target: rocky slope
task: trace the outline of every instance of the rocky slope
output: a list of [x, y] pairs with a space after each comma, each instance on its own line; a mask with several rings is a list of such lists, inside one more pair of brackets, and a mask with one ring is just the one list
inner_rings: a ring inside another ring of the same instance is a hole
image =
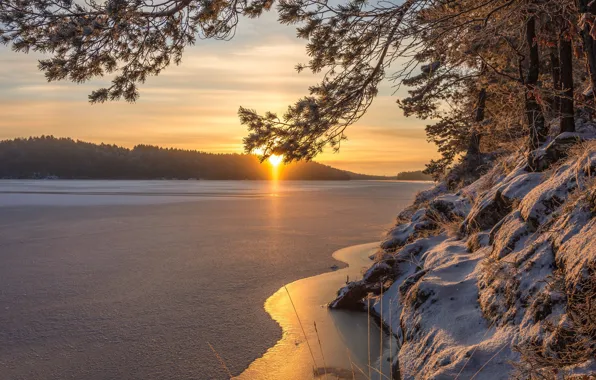
[[401, 341], [399, 353], [393, 362], [394, 378], [421, 379], [596, 378], [596, 126], [579, 120], [576, 133], [553, 136], [545, 145], [528, 155], [519, 153], [497, 158], [486, 174], [468, 186], [450, 192], [444, 183], [419, 194], [414, 204], [398, 216], [396, 225], [381, 244], [374, 263], [361, 281], [350, 283], [338, 292], [338, 298], [329, 305], [333, 308], [366, 309], [366, 304]]

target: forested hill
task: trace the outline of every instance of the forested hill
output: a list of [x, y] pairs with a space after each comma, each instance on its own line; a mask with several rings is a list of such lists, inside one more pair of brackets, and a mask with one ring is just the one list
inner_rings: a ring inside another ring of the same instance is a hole
[[426, 174], [422, 171], [407, 171], [403, 172], [400, 172], [395, 178], [396, 180], [411, 181], [432, 181], [433, 177], [430, 175]]
[[[0, 178], [40, 178], [55, 177], [67, 179], [182, 179], [233, 180], [255, 180], [271, 178], [271, 166], [266, 162], [262, 165], [256, 156], [241, 154], [215, 154], [196, 151], [167, 148], [145, 145], [138, 145], [131, 149], [105, 144], [96, 144], [74, 140], [69, 138], [56, 138], [52, 136], [42, 136], [22, 139], [0, 141]], [[281, 167], [280, 178], [290, 180], [339, 180], [362, 179], [389, 179], [385, 177], [367, 176], [337, 169], [314, 162], [301, 162]]]

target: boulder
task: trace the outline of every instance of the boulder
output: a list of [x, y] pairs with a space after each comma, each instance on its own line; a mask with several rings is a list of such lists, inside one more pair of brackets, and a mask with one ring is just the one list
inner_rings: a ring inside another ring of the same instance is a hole
[[585, 140], [582, 134], [578, 133], [565, 132], [558, 135], [547, 145], [531, 152], [528, 156], [528, 161], [527, 170], [529, 171], [540, 172], [550, 168], [553, 164], [566, 157], [567, 157], [569, 149], [574, 145]]
[[384, 281], [389, 277], [392, 279], [394, 276], [394, 271], [392, 265], [386, 262], [382, 261], [374, 264], [373, 266], [366, 271], [363, 277], [363, 281], [367, 283], [372, 283]]
[[334, 309], [342, 309], [360, 311], [366, 311], [366, 306], [363, 301], [363, 300], [367, 295], [369, 291], [367, 285], [363, 280], [350, 283], [339, 290], [337, 298], [329, 304], [329, 308]]

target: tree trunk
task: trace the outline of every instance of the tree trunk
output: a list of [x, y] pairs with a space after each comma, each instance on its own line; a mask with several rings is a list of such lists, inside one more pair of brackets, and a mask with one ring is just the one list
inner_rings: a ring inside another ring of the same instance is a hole
[[482, 88], [478, 95], [478, 101], [476, 107], [475, 124], [475, 128], [471, 135], [467, 152], [467, 157], [476, 156], [480, 154], [480, 145], [481, 135], [478, 129], [478, 125], [484, 120], [485, 114], [486, 103], [487, 95], [486, 89]]
[[[591, 37], [590, 32], [590, 26], [586, 24], [581, 32], [585, 53], [586, 54], [589, 68], [591, 83], [592, 92], [596, 91], [596, 41]], [[587, 13], [592, 15], [596, 15], [596, 2], [589, 0], [578, 0], [578, 8], [580, 13], [585, 14]]]
[[475, 121], [477, 123], [482, 123], [480, 122], [484, 121], [486, 104], [487, 95], [486, 88], [482, 88], [479, 93], [478, 98], [478, 104], [477, 102]]
[[526, 84], [525, 100], [526, 114], [530, 132], [529, 141], [529, 146], [530, 150], [536, 149], [541, 143], [545, 141], [547, 133], [546, 129], [544, 116], [541, 108], [536, 99], [534, 92], [538, 82], [540, 70], [540, 59], [538, 45], [536, 41], [536, 20], [534, 16], [530, 16], [527, 21], [526, 30], [526, 42], [528, 45], [530, 59]]
[[564, 36], [563, 35], [559, 42], [560, 59], [561, 69], [561, 82], [563, 93], [560, 99], [561, 109], [561, 115], [560, 126], [561, 132], [575, 132], [574, 111], [574, 94], [573, 71], [573, 54], [572, 41]]
[[551, 73], [552, 77], [554, 94], [551, 100], [551, 106], [554, 116], [555, 117], [559, 117], [561, 109], [560, 108], [561, 104], [560, 103], [561, 79], [559, 53], [558, 46], [550, 49], [550, 58], [552, 71]]

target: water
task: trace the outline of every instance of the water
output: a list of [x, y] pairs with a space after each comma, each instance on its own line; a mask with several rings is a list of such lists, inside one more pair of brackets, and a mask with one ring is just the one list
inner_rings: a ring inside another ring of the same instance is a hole
[[304, 380], [316, 378], [339, 379], [386, 379], [391, 377], [391, 359], [397, 352], [396, 340], [382, 332], [366, 313], [362, 313], [338, 310], [329, 310], [325, 305], [335, 296], [337, 289], [344, 285], [347, 278], [354, 280], [360, 279], [363, 270], [371, 265], [369, 256], [375, 252], [379, 243], [373, 243], [344, 248], [334, 253], [333, 257], [348, 264], [347, 268], [299, 280], [283, 287], [266, 301], [265, 309], [283, 329], [283, 337], [278, 343], [248, 367], [237, 379], [261, 379], [268, 380], [287, 379]]
[[286, 284], [327, 271], [338, 262], [331, 257], [332, 252], [344, 247], [377, 240], [399, 210], [408, 204], [416, 191], [427, 188], [430, 184], [383, 182], [314, 182], [102, 181], [0, 181], [0, 379], [54, 379], [61, 378], [102, 379], [224, 379], [228, 376], [209, 347], [209, 342], [225, 361], [233, 375], [238, 375], [282, 338], [280, 327], [263, 308], [265, 301]]

